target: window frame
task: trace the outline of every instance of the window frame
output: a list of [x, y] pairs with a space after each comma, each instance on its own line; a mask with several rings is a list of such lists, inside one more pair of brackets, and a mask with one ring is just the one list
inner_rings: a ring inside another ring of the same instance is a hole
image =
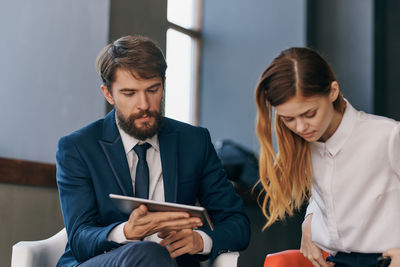
[[199, 125], [200, 109], [200, 76], [201, 62], [202, 40], [202, 33], [201, 29], [203, 12], [203, 0], [195, 0], [194, 12], [195, 19], [193, 28], [186, 28], [171, 22], [167, 18], [167, 29], [166, 34], [169, 29], [172, 29], [183, 34], [188, 35], [192, 39], [194, 46], [193, 56], [192, 61], [192, 68], [191, 79], [192, 83], [190, 89], [194, 91], [190, 93], [191, 97], [190, 102], [190, 123], [194, 125]]

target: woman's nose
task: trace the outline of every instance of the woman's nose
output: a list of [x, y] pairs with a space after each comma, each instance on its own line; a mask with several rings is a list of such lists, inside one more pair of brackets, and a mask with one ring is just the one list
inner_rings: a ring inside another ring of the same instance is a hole
[[308, 127], [308, 124], [302, 119], [297, 119], [296, 124], [296, 131], [299, 133], [304, 133], [305, 129], [306, 131]]

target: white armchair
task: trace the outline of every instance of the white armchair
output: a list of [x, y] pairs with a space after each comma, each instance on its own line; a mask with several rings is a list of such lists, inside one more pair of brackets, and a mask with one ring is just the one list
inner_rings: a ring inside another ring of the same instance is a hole
[[37, 267], [41, 266], [46, 267], [54, 267], [58, 261], [65, 249], [67, 241], [67, 235], [64, 227], [62, 230], [53, 236], [47, 239], [36, 241], [21, 241], [12, 246], [12, 252], [11, 267]]
[[[47, 239], [36, 241], [21, 241], [15, 244], [12, 249], [12, 256], [11, 267], [54, 267], [62, 254], [64, 252], [67, 241], [67, 234], [66, 233], [65, 228], [53, 236]], [[236, 267], [239, 255], [239, 252], [230, 252], [228, 253], [223, 253], [216, 258], [212, 267]]]

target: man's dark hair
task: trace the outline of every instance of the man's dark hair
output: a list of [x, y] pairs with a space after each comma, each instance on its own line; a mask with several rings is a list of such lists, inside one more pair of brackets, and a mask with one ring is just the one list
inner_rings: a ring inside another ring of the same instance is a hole
[[151, 39], [141, 36], [134, 35], [132, 36], [125, 36], [106, 46], [99, 54], [96, 60], [96, 68], [104, 84], [111, 93], [111, 84], [114, 80], [115, 73], [117, 69], [121, 69], [130, 71], [134, 77], [139, 78], [147, 79], [160, 76], [164, 84], [165, 80], [165, 74], [167, 66], [164, 56], [160, 48]]

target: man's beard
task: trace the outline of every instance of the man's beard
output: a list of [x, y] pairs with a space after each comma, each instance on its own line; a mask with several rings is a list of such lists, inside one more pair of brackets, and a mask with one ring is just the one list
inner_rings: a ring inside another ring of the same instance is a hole
[[[127, 119], [120, 113], [119, 109], [115, 107], [118, 120], [118, 124], [121, 129], [131, 136], [138, 139], [143, 141], [148, 138], [152, 137], [156, 134], [161, 130], [162, 122], [162, 117], [161, 112], [155, 111], [140, 111], [139, 113], [130, 115]], [[141, 128], [136, 127], [135, 122], [136, 119], [140, 118], [145, 115], [154, 118], [154, 124], [152, 125], [148, 122], [143, 123]]]

